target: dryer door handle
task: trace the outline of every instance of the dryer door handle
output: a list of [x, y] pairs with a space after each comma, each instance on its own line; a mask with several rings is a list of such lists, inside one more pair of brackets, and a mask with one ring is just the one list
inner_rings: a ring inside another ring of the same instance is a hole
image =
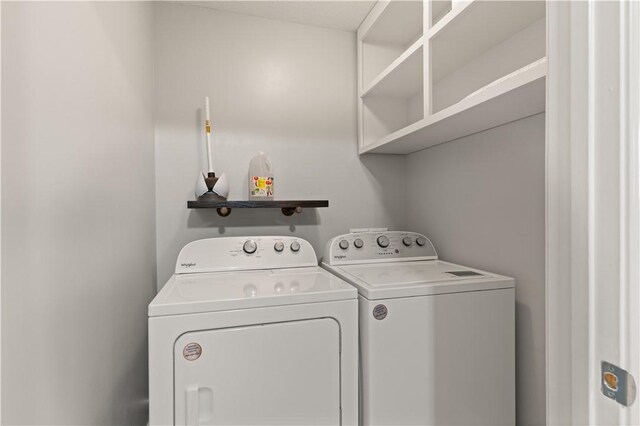
[[186, 426], [199, 426], [199, 388], [197, 384], [192, 384], [187, 387], [186, 392], [186, 406], [185, 415], [186, 417], [185, 422]]

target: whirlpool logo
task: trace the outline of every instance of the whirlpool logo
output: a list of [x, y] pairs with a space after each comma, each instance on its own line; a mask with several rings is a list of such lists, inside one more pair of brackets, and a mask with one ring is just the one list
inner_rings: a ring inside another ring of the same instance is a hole
[[185, 268], [193, 267], [197, 265], [196, 264], [195, 262], [192, 262], [188, 263], [181, 263], [181, 266]]

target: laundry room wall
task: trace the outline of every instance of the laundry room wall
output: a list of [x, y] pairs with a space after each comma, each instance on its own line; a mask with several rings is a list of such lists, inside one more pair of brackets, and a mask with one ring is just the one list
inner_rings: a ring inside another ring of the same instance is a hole
[[[405, 227], [405, 158], [398, 156], [368, 156], [359, 158], [357, 152], [356, 39], [352, 33], [218, 11], [193, 5], [162, 3], [156, 5], [156, 182], [158, 283], [160, 288], [172, 273], [178, 253], [185, 244], [196, 239], [221, 236], [280, 234], [297, 236], [310, 240], [320, 257], [326, 240], [353, 227], [389, 227], [397, 230]], [[203, 140], [203, 96], [210, 96], [213, 131], [213, 163], [216, 173], [226, 171], [231, 187], [230, 199], [246, 199], [249, 160], [261, 150], [273, 160], [276, 199], [329, 199], [330, 208], [307, 209], [301, 214], [285, 218], [278, 209], [237, 209], [227, 218], [220, 218], [214, 210], [188, 210], [185, 203], [194, 198], [194, 186], [197, 175], [206, 168]]]
[[517, 425], [545, 425], [545, 120], [544, 113], [408, 155], [407, 190], [407, 216], [408, 228], [426, 234], [433, 242], [440, 258], [450, 261], [514, 277], [516, 281], [516, 309]]
[[1, 19], [2, 83], [2, 302], [2, 424], [64, 424], [87, 425], [145, 424], [147, 420], [147, 343], [146, 306], [155, 293], [155, 231], [153, 89], [153, 8], [146, 2], [3, 2]]

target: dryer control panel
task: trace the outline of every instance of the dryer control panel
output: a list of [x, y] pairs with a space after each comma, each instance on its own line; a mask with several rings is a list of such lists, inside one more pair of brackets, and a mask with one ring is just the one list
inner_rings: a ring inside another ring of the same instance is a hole
[[330, 265], [350, 264], [392, 261], [437, 260], [437, 254], [433, 245], [427, 237], [419, 233], [404, 231], [366, 231], [341, 235], [333, 238], [326, 245], [323, 262]]
[[300, 238], [284, 236], [254, 236], [252, 237], [222, 237], [205, 239], [194, 241], [184, 246], [178, 257], [175, 272], [177, 274], [248, 270], [271, 269], [318, 266], [315, 252], [310, 243]]

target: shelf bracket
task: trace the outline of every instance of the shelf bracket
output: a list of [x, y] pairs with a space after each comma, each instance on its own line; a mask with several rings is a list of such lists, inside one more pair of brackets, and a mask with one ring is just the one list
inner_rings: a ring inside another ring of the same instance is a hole
[[226, 217], [230, 215], [231, 213], [231, 208], [225, 207], [221, 207], [216, 209], [219, 216], [224, 217]]
[[[286, 207], [281, 209], [283, 215], [287, 216], [291, 216], [295, 213], [301, 213], [303, 209], [299, 206], [295, 207]], [[221, 207], [216, 209], [218, 215], [222, 217], [226, 217], [230, 215], [232, 209], [227, 207]]]
[[300, 213], [302, 212], [302, 208], [301, 206], [298, 206], [294, 207], [285, 207], [281, 209], [284, 216], [291, 216], [295, 213]]

